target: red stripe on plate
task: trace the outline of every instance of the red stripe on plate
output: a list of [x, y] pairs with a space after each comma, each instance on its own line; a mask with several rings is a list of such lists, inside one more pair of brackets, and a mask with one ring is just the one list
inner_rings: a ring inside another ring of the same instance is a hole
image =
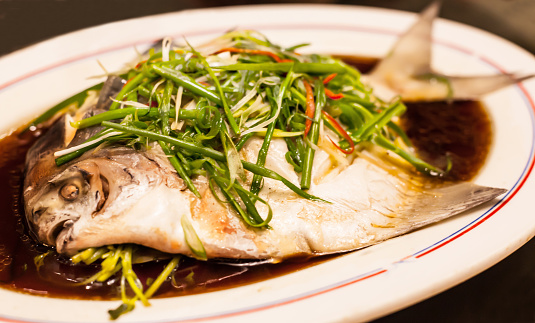
[[247, 310], [225, 314], [217, 315], [209, 317], [203, 317], [195, 319], [188, 320], [184, 320], [172, 321], [173, 322], [198, 322], [231, 317], [241, 315], [252, 313], [269, 309], [281, 306], [286, 305], [300, 301], [323, 294], [343, 287], [351, 285], [382, 274], [388, 271], [387, 269], [384, 269], [374, 273], [343, 284], [331, 288], [307, 295], [297, 298], [289, 300], [283, 302], [255, 308]]

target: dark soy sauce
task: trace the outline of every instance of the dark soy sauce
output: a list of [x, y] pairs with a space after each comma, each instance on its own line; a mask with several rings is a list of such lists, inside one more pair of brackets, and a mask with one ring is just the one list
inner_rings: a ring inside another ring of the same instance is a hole
[[443, 102], [419, 103], [407, 103], [407, 110], [401, 119], [403, 127], [416, 148], [420, 157], [433, 165], [445, 170], [449, 159], [453, 165], [447, 179], [458, 181], [467, 181], [474, 177], [485, 161], [491, 142], [491, 123], [481, 103], [477, 101], [457, 101], [453, 103]]

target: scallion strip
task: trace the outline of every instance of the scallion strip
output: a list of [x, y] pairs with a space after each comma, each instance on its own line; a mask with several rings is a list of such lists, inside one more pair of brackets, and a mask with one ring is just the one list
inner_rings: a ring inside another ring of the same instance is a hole
[[49, 109], [31, 122], [23, 131], [23, 132], [27, 131], [30, 127], [35, 126], [44, 122], [51, 118], [57, 113], [71, 104], [76, 103], [80, 106], [86, 99], [88, 95], [88, 91], [95, 90], [100, 90], [104, 83], [99, 83], [76, 94], [68, 98]]
[[186, 243], [190, 249], [197, 259], [202, 260], [207, 260], [207, 257], [205, 248], [197, 234], [187, 215], [183, 214], [181, 218], [181, 223]]
[[195, 94], [204, 97], [218, 105], [222, 106], [222, 102], [217, 94], [216, 94], [210, 90], [181, 73], [177, 71], [167, 67], [163, 66], [154, 65], [153, 68], [156, 73], [165, 78], [174, 81], [174, 82]]
[[[315, 85], [315, 107], [314, 116], [312, 124], [308, 138], [314, 145], [317, 145], [319, 139], [320, 123], [322, 113], [321, 112], [326, 102], [325, 92], [322, 81], [316, 80]], [[309, 144], [306, 150], [305, 155], [302, 166], [301, 181], [301, 188], [306, 190], [310, 188], [312, 180], [312, 170], [313, 162], [315, 154], [315, 150]]]
[[[105, 138], [101, 140], [96, 141], [93, 143], [84, 147], [58, 157], [55, 160], [56, 166], [60, 166], [82, 155], [86, 152], [100, 145], [105, 142], [114, 142], [127, 138], [123, 135], [109, 138]], [[90, 142], [99, 138], [107, 134], [109, 132], [102, 131], [93, 136], [89, 138], [86, 142]]]
[[373, 137], [372, 142], [384, 148], [393, 152], [401, 157], [407, 161], [415, 167], [419, 171], [425, 174], [432, 176], [442, 176], [446, 174], [446, 172], [422, 160], [400, 148], [394, 144], [382, 135], [381, 134], [377, 134]]
[[144, 73], [140, 73], [133, 78], [128, 81], [119, 92], [116, 97], [115, 99], [116, 101], [113, 101], [109, 109], [109, 110], [113, 110], [117, 109], [120, 105], [121, 104], [117, 101], [121, 101], [125, 95], [136, 88], [142, 81], [145, 77]]
[[340, 73], [341, 74], [347, 72], [347, 68], [338, 63], [307, 63], [291, 62], [275, 63], [267, 62], [265, 63], [241, 63], [222, 66], [212, 67], [213, 69], [230, 70], [244, 70], [253, 71], [276, 72], [289, 72], [292, 68], [295, 73], [324, 74]]
[[[81, 120], [76, 122], [71, 123], [71, 126], [78, 129], [82, 129], [96, 125], [100, 125], [102, 121], [106, 121], [125, 118], [126, 116], [135, 114], [137, 113], [138, 117], [145, 117], [151, 119], [157, 118], [159, 114], [158, 108], [125, 108], [123, 109], [118, 109], [101, 113]], [[189, 110], [179, 109], [179, 120], [188, 119], [195, 119], [197, 116], [197, 112], [194, 110]], [[169, 114], [174, 117], [175, 114], [175, 109], [170, 109]]]
[[171, 101], [172, 93], [174, 86], [172, 81], [168, 80], [165, 87], [162, 102], [159, 107], [161, 123], [162, 123], [162, 131], [164, 135], [168, 135], [171, 130], [169, 122]]
[[164, 153], [168, 158], [172, 166], [174, 167], [178, 174], [184, 181], [187, 187], [193, 192], [196, 197], [201, 198], [200, 194], [193, 183], [191, 179], [188, 175], [183, 166], [176, 156], [172, 154], [166, 143], [162, 141], [158, 141]]
[[390, 128], [396, 133], [408, 147], [412, 147], [413, 146], [412, 142], [408, 136], [402, 128], [394, 122], [391, 121], [386, 125]]
[[210, 66], [207, 62], [205, 58], [190, 45], [192, 52], [197, 55], [205, 67], [219, 93], [221, 104], [222, 106], [230, 126], [233, 132], [238, 135], [240, 134], [240, 129], [237, 124], [235, 119], [232, 114], [228, 105], [227, 100], [225, 96], [222, 88], [219, 81], [214, 72]]
[[381, 129], [395, 116], [402, 114], [406, 109], [405, 105], [400, 101], [393, 104], [382, 112], [374, 116], [374, 118], [369, 122], [368, 122], [356, 131], [350, 134], [352, 138], [355, 142], [359, 142], [365, 140], [380, 129]]
[[155, 292], [156, 292], [166, 279], [170, 276], [173, 271], [178, 265], [180, 261], [181, 257], [181, 256], [178, 255], [173, 257], [164, 269], [149, 287], [144, 294], [147, 299], [151, 298]]
[[[266, 131], [263, 143], [258, 153], [256, 164], [263, 167], [266, 161], [269, 148], [277, 122], [275, 120], [269, 124]], [[261, 188], [262, 176], [256, 173], [253, 177], [252, 182], [250, 188], [250, 192], [254, 194], [258, 194]], [[288, 76], [283, 83], [279, 91], [279, 97], [284, 98], [286, 94], [288, 88], [290, 84]], [[269, 119], [277, 117], [279, 107], [277, 102], [270, 101], [271, 109]]]
[[[205, 163], [204, 167], [210, 175], [211, 179], [213, 179], [220, 188], [225, 198], [238, 213], [247, 224], [253, 227], [266, 227], [272, 218], [272, 212], [271, 208], [266, 201], [251, 193], [246, 190], [238, 183], [232, 183], [226, 178], [217, 174], [213, 166], [209, 163]], [[268, 205], [268, 214], [265, 220], [261, 218], [255, 205], [256, 200]], [[247, 212], [243, 210], [239, 202], [232, 196], [232, 192], [235, 192], [240, 198], [243, 204], [246, 208]]]
[[251, 132], [241, 137], [235, 145], [237, 150], [240, 151], [248, 140], [256, 134], [253, 132]]

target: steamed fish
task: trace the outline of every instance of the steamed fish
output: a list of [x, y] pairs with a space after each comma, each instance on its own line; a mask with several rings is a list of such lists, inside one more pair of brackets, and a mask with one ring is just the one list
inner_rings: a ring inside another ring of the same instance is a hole
[[[356, 249], [370, 245], [461, 212], [492, 199], [506, 190], [478, 186], [471, 183], [463, 183], [452, 185], [437, 185], [424, 176], [415, 175], [409, 164], [405, 166], [382, 150], [362, 150], [356, 159], [342, 170], [311, 186], [308, 192], [329, 202], [313, 201], [300, 197], [279, 181], [266, 178], [260, 195], [271, 207], [273, 214], [269, 229], [260, 229], [249, 226], [238, 217], [233, 209], [219, 202], [210, 189], [206, 177], [198, 176], [193, 180], [202, 198], [196, 197], [178, 176], [160, 147], [153, 145], [142, 151], [114, 144], [86, 153], [72, 162], [60, 167], [55, 166], [53, 153], [64, 144], [65, 126], [63, 118], [29, 150], [24, 195], [28, 220], [40, 241], [57, 248], [58, 252], [71, 255], [86, 248], [114, 244], [135, 243], [166, 252], [196, 256], [188, 245], [184, 225], [192, 225], [209, 258], [269, 259], [276, 261], [292, 256], [325, 254]], [[288, 150], [283, 139], [273, 139], [265, 166], [299, 186], [298, 175], [284, 157]], [[254, 163], [263, 142], [260, 138], [252, 138], [241, 151], [241, 158]], [[107, 82], [100, 97], [101, 102], [109, 99], [111, 89], [123, 86], [122, 78], [111, 77]], [[320, 149], [315, 156], [313, 173], [319, 173], [321, 167], [332, 157]], [[96, 131], [93, 127], [78, 132], [73, 143], [84, 142]], [[102, 104], [97, 104], [88, 114], [93, 115]]]
[[[300, 56], [246, 33], [232, 32], [177, 58], [183, 49], [172, 51], [168, 39], [161, 52], [138, 65], [141, 72], [128, 81], [114, 75], [106, 81], [97, 100], [94, 94], [75, 115], [63, 117], [28, 151], [24, 195], [27, 220], [39, 241], [56, 248], [59, 253], [72, 255], [86, 248], [129, 243], [141, 245], [172, 254], [182, 254], [204, 259], [215, 258], [267, 259], [275, 262], [292, 256], [329, 254], [362, 248], [467, 210], [501, 195], [506, 190], [479, 186], [471, 183], [441, 184], [429, 178], [446, 174], [412, 155], [394, 123], [405, 107], [398, 101], [385, 103], [358, 81], [358, 72], [333, 59]], [[422, 13], [421, 18], [397, 44], [390, 55], [375, 68], [368, 78], [387, 85], [408, 99], [470, 98], [511, 83], [515, 79], [508, 76], [484, 77], [489, 81], [483, 90], [477, 77], [462, 81], [470, 86], [457, 90], [459, 78], [451, 78], [447, 83], [425, 82], [418, 76], [430, 73], [430, 28], [438, 8], [435, 3]], [[129, 129], [105, 128], [94, 122], [77, 131], [72, 126], [108, 113], [129, 110], [116, 107], [129, 104], [133, 112], [120, 123]], [[174, 137], [205, 149], [215, 149], [203, 141], [214, 143], [224, 153], [203, 158], [164, 141]], [[328, 86], [341, 73], [338, 88], [347, 97], [358, 91], [357, 101], [339, 105]], [[154, 114], [161, 127], [154, 132], [166, 138], [138, 134], [155, 125], [138, 116], [150, 113], [153, 100], [159, 105]], [[322, 63], [335, 72], [311, 85], [313, 75], [328, 74], [315, 68]], [[60, 165], [57, 158], [60, 150], [80, 156]], [[219, 106], [227, 118], [214, 121], [214, 106]], [[239, 152], [230, 141], [232, 137], [244, 139]], [[208, 71], [195, 79], [186, 73], [197, 69]], [[289, 116], [290, 109], [301, 104], [306, 111]], [[242, 169], [247, 163], [257, 166], [261, 172]], [[162, 60], [147, 72], [147, 61]], [[207, 55], [193, 64], [188, 58]], [[274, 130], [277, 117], [284, 128]], [[340, 115], [339, 123], [328, 112]], [[259, 56], [276, 61], [264, 63]], [[222, 81], [215, 81], [218, 68]], [[242, 71], [227, 76], [224, 71]], [[263, 132], [266, 139], [251, 134]], [[220, 94], [231, 93], [222, 101]], [[266, 93], [258, 91], [265, 85]], [[416, 174], [416, 169], [428, 175]]]
[[[31, 231], [40, 242], [71, 258], [73, 262], [102, 260], [100, 274], [86, 279], [103, 281], [122, 269], [123, 275], [134, 275], [130, 263], [138, 245], [162, 252], [172, 259], [162, 274], [164, 280], [178, 264], [178, 254], [201, 259], [231, 259], [274, 262], [297, 256], [312, 256], [351, 251], [374, 244], [457, 214], [489, 201], [506, 192], [502, 189], [448, 181], [449, 164], [444, 170], [420, 159], [399, 124], [399, 117], [406, 111], [402, 100], [449, 100], [473, 98], [523, 79], [517, 76], [507, 75], [462, 78], [435, 73], [430, 66], [430, 28], [438, 6], [434, 4], [422, 14], [420, 20], [400, 40], [388, 57], [378, 64], [369, 76], [363, 74], [341, 61], [328, 56], [299, 54], [294, 51], [301, 46], [285, 49], [273, 44], [262, 35], [252, 31], [233, 31], [198, 47], [174, 47], [170, 39], [165, 39], [160, 52], [151, 51], [144, 61], [84, 93], [85, 100], [80, 107], [62, 115], [28, 152], [23, 195], [26, 217]], [[142, 288], [129, 281], [136, 295], [110, 314], [115, 317], [132, 309], [138, 298], [145, 302], [159, 286], [153, 285], [143, 295]]]

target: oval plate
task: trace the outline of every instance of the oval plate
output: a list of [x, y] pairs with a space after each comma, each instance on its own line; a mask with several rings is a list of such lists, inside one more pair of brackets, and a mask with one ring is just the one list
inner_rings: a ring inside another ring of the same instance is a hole
[[[535, 234], [535, 222], [529, 210], [535, 187], [532, 176], [534, 144], [534, 111], [535, 79], [494, 93], [483, 98], [493, 123], [494, 141], [486, 164], [474, 181], [483, 185], [507, 188], [509, 192], [501, 199], [432, 226], [285, 276], [227, 290], [183, 297], [152, 300], [152, 306], [146, 308], [139, 304], [135, 311], [120, 318], [123, 322], [141, 322], [230, 321], [234, 322], [311, 321], [369, 320], [392, 312], [422, 300], [461, 282], [491, 266], [521, 246]], [[140, 53], [162, 37], [186, 38], [194, 45], [234, 28], [259, 30], [274, 42], [283, 45], [312, 43], [301, 51], [381, 57], [385, 55], [398, 36], [413, 23], [416, 15], [397, 11], [350, 6], [310, 5], [235, 7], [185, 11], [113, 23], [64, 35], [0, 58], [0, 100], [3, 117], [0, 121], [0, 133], [6, 133], [41, 113], [53, 104], [98, 82], [87, 77], [103, 74], [97, 60], [111, 72], [136, 59], [136, 48]], [[496, 36], [468, 26], [439, 19], [434, 28], [434, 65], [437, 70], [450, 74], [486, 74], [512, 72], [535, 72], [535, 60], [531, 54]], [[0, 289], [0, 320], [12, 322], [105, 322], [109, 320], [107, 310], [117, 306], [119, 302], [68, 300], [40, 297]]]

